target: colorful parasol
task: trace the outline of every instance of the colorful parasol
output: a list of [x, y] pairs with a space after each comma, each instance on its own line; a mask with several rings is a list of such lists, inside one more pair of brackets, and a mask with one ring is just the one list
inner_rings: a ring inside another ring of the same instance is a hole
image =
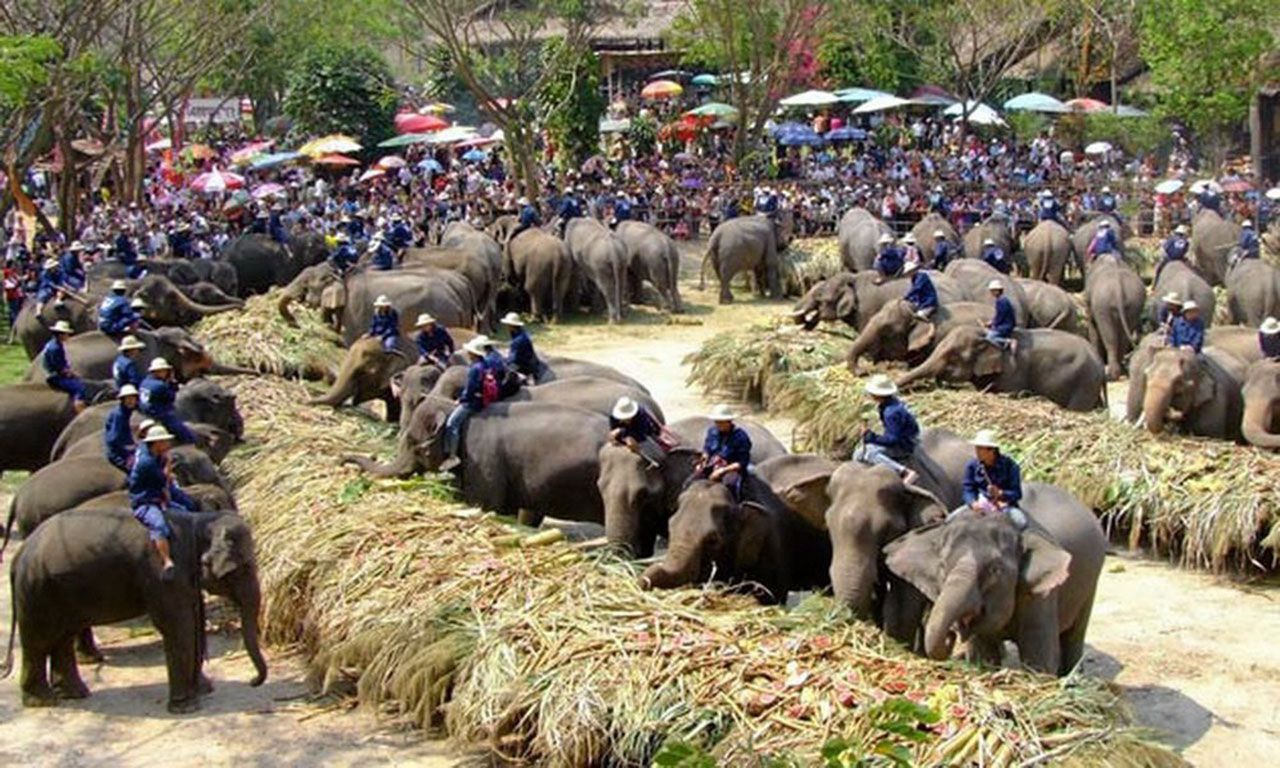
[[396, 115], [395, 120], [395, 130], [400, 134], [414, 134], [429, 133], [442, 130], [449, 127], [449, 123], [436, 115], [426, 114], [418, 114], [410, 112], [404, 112]]
[[208, 194], [223, 192], [230, 190], [243, 188], [245, 182], [244, 177], [237, 174], [221, 171], [216, 168], [209, 172], [200, 174], [193, 179], [190, 186], [197, 191]]
[[407, 164], [404, 158], [396, 155], [389, 155], [381, 158], [375, 166], [386, 170], [403, 168]]
[[378, 168], [370, 168], [363, 172], [358, 179], [356, 183], [364, 183], [382, 177], [386, 174], [385, 170]]
[[650, 83], [643, 88], [640, 94], [642, 98], [649, 100], [663, 100], [680, 96], [684, 90], [682, 86], [674, 81], [666, 80], [658, 80]]
[[297, 149], [298, 153], [311, 157], [317, 157], [325, 155], [356, 152], [361, 150], [362, 146], [352, 138], [341, 134], [333, 134], [310, 141]]
[[254, 199], [261, 200], [273, 197], [287, 197], [287, 192], [283, 185], [276, 183], [264, 183], [253, 189], [252, 196]]
[[236, 165], [249, 165], [253, 159], [266, 153], [273, 145], [275, 141], [268, 140], [250, 143], [232, 153], [230, 157], [231, 162]]
[[356, 166], [360, 165], [359, 161], [337, 153], [329, 153], [312, 158], [312, 163], [318, 165], [341, 166]]

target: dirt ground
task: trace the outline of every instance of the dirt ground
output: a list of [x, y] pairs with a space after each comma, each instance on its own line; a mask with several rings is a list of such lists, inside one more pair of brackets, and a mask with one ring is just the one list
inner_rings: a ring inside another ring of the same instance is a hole
[[[108, 664], [82, 670], [94, 696], [47, 710], [22, 709], [15, 677], [0, 684], [0, 764], [46, 766], [209, 764], [213, 765], [380, 764], [452, 767], [468, 757], [445, 744], [389, 728], [369, 713], [348, 710], [331, 702], [309, 702], [298, 660], [278, 651], [270, 654], [271, 678], [261, 689], [246, 686], [252, 670], [234, 635], [211, 640], [209, 672], [219, 688], [197, 715], [181, 717], [166, 715], [163, 657], [155, 633], [143, 624], [100, 631]], [[1157, 730], [1192, 763], [1206, 766], [1271, 764], [1280, 749], [1280, 658], [1273, 652], [1280, 633], [1280, 590], [1225, 581], [1121, 552], [1108, 557], [1090, 629], [1084, 672], [1113, 681], [1131, 705], [1139, 721]], [[684, 282], [690, 312], [673, 319], [639, 308], [626, 324], [614, 328], [572, 321], [536, 334], [541, 349], [613, 365], [646, 383], [671, 419], [705, 412], [711, 402], [685, 385], [687, 369], [680, 361], [711, 335], [778, 313], [782, 304], [751, 300], [715, 309], [714, 294], [691, 290], [696, 279]], [[783, 440], [790, 440], [791, 425], [779, 419], [763, 419]], [[0, 623], [9, 626], [9, 600], [0, 601]], [[8, 506], [0, 485], [0, 510]]]

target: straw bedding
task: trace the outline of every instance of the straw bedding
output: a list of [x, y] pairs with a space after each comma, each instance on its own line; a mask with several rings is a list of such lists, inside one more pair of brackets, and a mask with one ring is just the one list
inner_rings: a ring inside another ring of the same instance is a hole
[[250, 297], [242, 311], [211, 316], [200, 321], [192, 330], [209, 348], [216, 359], [223, 363], [256, 369], [262, 372], [291, 378], [322, 379], [340, 366], [344, 353], [339, 336], [324, 324], [318, 311], [295, 302], [290, 308], [298, 323], [297, 327], [289, 326], [276, 310], [281, 290], [277, 288], [264, 295]]

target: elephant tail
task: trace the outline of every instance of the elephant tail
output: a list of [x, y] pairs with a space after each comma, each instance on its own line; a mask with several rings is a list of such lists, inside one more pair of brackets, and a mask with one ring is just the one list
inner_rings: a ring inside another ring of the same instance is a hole
[[1117, 310], [1118, 319], [1126, 338], [1128, 339], [1131, 344], [1136, 344], [1137, 338], [1134, 332], [1130, 327], [1126, 316], [1124, 307], [1118, 307]]
[[17, 614], [16, 599], [16, 587], [12, 576], [10, 580], [11, 594], [11, 620], [6, 654], [3, 662], [0, 666], [0, 679], [7, 678], [11, 673], [13, 668], [14, 654], [14, 643], [16, 635], [16, 618]]
[[706, 287], [706, 274], [708, 266], [711, 265], [717, 249], [717, 242], [714, 232], [711, 239], [708, 243], [708, 247], [701, 264], [699, 274], [699, 291], [705, 291]]
[[3, 554], [10, 540], [13, 527], [16, 517], [16, 495], [11, 501], [9, 507], [9, 514], [5, 525], [3, 542], [0, 545], [0, 562], [3, 562]]

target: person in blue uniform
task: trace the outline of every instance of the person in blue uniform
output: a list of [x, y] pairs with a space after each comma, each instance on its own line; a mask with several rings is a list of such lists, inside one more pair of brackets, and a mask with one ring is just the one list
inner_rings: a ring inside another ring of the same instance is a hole
[[1199, 204], [1201, 208], [1212, 210], [1220, 215], [1221, 198], [1218, 192], [1210, 186], [1205, 185], [1196, 195]]
[[1184, 261], [1189, 251], [1188, 231], [1186, 225], [1178, 225], [1162, 245], [1162, 256], [1156, 268], [1153, 283], [1157, 280], [1163, 268], [1168, 264], [1175, 261]]
[[131, 239], [125, 232], [119, 232], [114, 241], [114, 251], [115, 257], [126, 269], [126, 277], [130, 279], [140, 279], [146, 272], [139, 263], [139, 257]]
[[1253, 227], [1253, 221], [1246, 219], [1241, 223], [1241, 231], [1238, 242], [1239, 258], [1244, 259], [1256, 259], [1260, 257], [1260, 239]]
[[1259, 330], [1259, 344], [1264, 360], [1280, 361], [1280, 319], [1273, 317], [1268, 317], [1262, 323]]
[[518, 222], [517, 226], [512, 233], [510, 239], [514, 239], [515, 236], [528, 229], [541, 226], [541, 218], [536, 207], [532, 205], [528, 198], [522, 196], [518, 201], [519, 209]]
[[962, 489], [964, 506], [952, 512], [948, 519], [966, 508], [976, 515], [1002, 514], [1020, 530], [1026, 527], [1028, 521], [1024, 512], [1018, 506], [1023, 496], [1020, 468], [1016, 462], [1001, 452], [995, 434], [989, 430], [981, 430], [971, 442], [975, 450], [975, 458], [969, 460], [965, 468]]
[[615, 226], [621, 222], [630, 220], [632, 216], [633, 205], [630, 196], [624, 192], [618, 196], [613, 205], [613, 218]]
[[112, 283], [110, 293], [102, 299], [98, 309], [98, 329], [117, 342], [125, 335], [136, 331], [141, 319], [131, 307], [130, 300], [125, 294], [127, 286], [124, 280], [117, 280]]
[[37, 316], [41, 315], [45, 306], [52, 301], [57, 305], [61, 305], [70, 291], [69, 287], [65, 283], [59, 261], [51, 258], [45, 261], [37, 282], [35, 312]]
[[288, 233], [283, 221], [283, 206], [279, 203], [274, 203], [271, 208], [267, 223], [267, 233], [273, 241], [283, 246], [288, 246]]
[[463, 346], [463, 350], [468, 355], [469, 361], [466, 382], [457, 402], [446, 421], [443, 448], [446, 459], [440, 466], [440, 471], [449, 471], [461, 464], [458, 453], [461, 432], [467, 421], [473, 415], [482, 411], [488, 401], [492, 402], [493, 393], [486, 397], [485, 390], [487, 381], [491, 390], [496, 388], [496, 383], [485, 362], [487, 338], [483, 336], [477, 336]]
[[1167, 342], [1172, 329], [1173, 322], [1182, 315], [1183, 303], [1178, 293], [1172, 291], [1161, 297], [1160, 306], [1156, 316], [1159, 324], [1159, 329]]
[[519, 315], [514, 312], [509, 312], [499, 321], [509, 330], [510, 338], [508, 354], [505, 360], [508, 367], [514, 370], [531, 384], [535, 384], [541, 369], [541, 363], [536, 353], [531, 339], [525, 329], [524, 324]]
[[340, 230], [335, 236], [337, 247], [329, 257], [329, 265], [340, 275], [344, 275], [358, 262], [358, 255], [352, 246], [348, 233]]
[[148, 369], [148, 374], [139, 388], [139, 402], [142, 413], [164, 427], [179, 443], [190, 444], [196, 443], [196, 437], [176, 411], [177, 386], [173, 379], [174, 372], [170, 363], [163, 356], [153, 359]]
[[560, 220], [560, 233], [562, 237], [567, 227], [568, 222], [575, 218], [583, 217], [582, 205], [574, 189], [567, 189], [561, 200], [557, 213]]
[[86, 405], [84, 384], [72, 370], [66, 353], [65, 342], [73, 333], [71, 326], [64, 320], [59, 320], [51, 328], [51, 337], [44, 346], [42, 364], [45, 374], [45, 381], [50, 388], [64, 392], [72, 396], [75, 410], [82, 411]]
[[734, 423], [736, 417], [728, 405], [721, 404], [714, 407], [709, 417], [713, 423], [707, 430], [701, 454], [695, 469], [694, 476], [723, 484], [728, 488], [736, 501], [741, 501], [743, 480], [749, 470], [752, 442], [746, 431]]
[[259, 210], [254, 215], [249, 228], [249, 234], [253, 234], [266, 236], [268, 233], [268, 217], [266, 212]]
[[1004, 295], [1004, 285], [999, 279], [992, 279], [988, 285], [988, 289], [994, 300], [994, 315], [992, 320], [989, 324], [986, 336], [987, 340], [1000, 346], [1007, 346], [1012, 338], [1016, 324], [1016, 315], [1014, 307], [1009, 298]]
[[1060, 204], [1050, 190], [1041, 190], [1037, 213], [1039, 221], [1054, 221], [1065, 226], [1063, 218], [1061, 214], [1061, 208]]
[[1117, 200], [1109, 186], [1104, 186], [1101, 191], [1097, 201], [1097, 210], [1102, 213], [1114, 216], [1117, 214]]
[[983, 242], [981, 257], [983, 261], [1001, 273], [1008, 275], [1011, 271], [1011, 264], [1007, 256], [1004, 252], [995, 242], [993, 238], [986, 238]]
[[945, 269], [946, 267], [956, 255], [956, 249], [954, 244], [947, 239], [946, 233], [942, 230], [935, 230], [933, 234], [932, 268], [940, 271]]
[[925, 270], [921, 268], [917, 262], [907, 262], [903, 268], [904, 276], [911, 278], [911, 285], [904, 298], [911, 306], [916, 316], [923, 320], [928, 320], [936, 311], [939, 301], [934, 283]]
[[888, 467], [908, 483], [913, 483], [917, 476], [903, 464], [912, 456], [917, 446], [920, 430], [917, 420], [903, 401], [899, 400], [897, 386], [887, 375], [877, 374], [870, 379], [865, 388], [866, 393], [874, 399], [884, 431], [883, 434], [877, 433], [864, 423], [861, 442], [853, 455], [853, 460], [868, 464], [876, 464]]
[[1182, 314], [1173, 320], [1168, 337], [1169, 346], [1176, 348], [1183, 348], [1192, 350], [1197, 354], [1201, 353], [1204, 341], [1205, 331], [1204, 323], [1200, 317], [1200, 310], [1196, 302], [1189, 300], [1182, 305]]
[[406, 223], [402, 214], [398, 212], [393, 212], [390, 219], [391, 225], [384, 240], [397, 255], [414, 244], [414, 236], [412, 230]]
[[144, 378], [138, 364], [141, 352], [147, 346], [136, 337], [132, 335], [126, 335], [121, 341], [117, 348], [119, 353], [112, 365], [112, 376], [117, 389], [121, 389], [127, 385], [135, 387], [139, 387]]
[[1110, 220], [1103, 220], [1098, 223], [1096, 231], [1087, 248], [1087, 254], [1089, 262], [1104, 256], [1110, 256], [1118, 261], [1120, 258], [1118, 237], [1111, 226]]
[[199, 507], [172, 479], [168, 456], [174, 437], [162, 425], [155, 425], [148, 430], [135, 454], [135, 459], [128, 475], [128, 489], [133, 516], [148, 530], [148, 537], [161, 561], [161, 579], [167, 581], [173, 580], [174, 568], [169, 545], [172, 533], [165, 516], [168, 511], [192, 511]]
[[903, 252], [895, 244], [892, 235], [885, 233], [878, 240], [879, 251], [873, 263], [873, 267], [880, 275], [883, 280], [895, 277], [900, 273], [905, 260]]
[[396, 255], [392, 248], [385, 243], [380, 234], [375, 236], [370, 240], [367, 250], [371, 255], [369, 264], [371, 269], [378, 271], [389, 271], [394, 269], [396, 261]]
[[374, 301], [374, 312], [369, 332], [368, 337], [381, 339], [383, 350], [387, 352], [391, 352], [397, 349], [400, 339], [399, 316], [388, 297], [380, 294]]
[[86, 273], [80, 255], [85, 251], [85, 246], [79, 241], [73, 241], [69, 248], [64, 252], [60, 259], [60, 265], [63, 282], [66, 286], [76, 291], [82, 291], [86, 283]]
[[659, 466], [670, 447], [663, 439], [662, 426], [658, 420], [648, 409], [630, 397], [622, 396], [615, 403], [610, 415], [610, 440], [615, 444], [623, 446], [642, 458], [652, 467]]
[[929, 212], [936, 213], [944, 218], [949, 218], [951, 214], [951, 206], [949, 201], [944, 192], [943, 188], [940, 186], [935, 186], [928, 199]]
[[124, 472], [128, 473], [133, 463], [136, 445], [130, 420], [138, 406], [139, 394], [138, 389], [129, 383], [119, 389], [117, 396], [118, 405], [109, 412], [104, 426], [103, 439], [105, 456], [112, 465]]
[[424, 313], [419, 315], [415, 324], [417, 332], [414, 338], [415, 345], [419, 353], [418, 364], [431, 364], [442, 370], [448, 367], [450, 358], [455, 351], [455, 344], [451, 335], [432, 315]]
[[193, 247], [190, 223], [181, 222], [168, 234], [168, 239], [171, 253], [174, 258], [191, 258]]

